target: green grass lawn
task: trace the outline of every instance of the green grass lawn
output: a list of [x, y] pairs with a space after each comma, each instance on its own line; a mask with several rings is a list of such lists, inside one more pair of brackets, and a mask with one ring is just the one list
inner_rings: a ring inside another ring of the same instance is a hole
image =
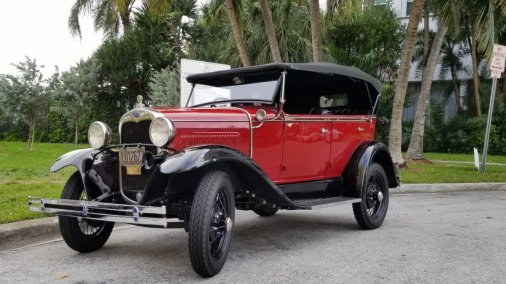
[[42, 217], [47, 215], [37, 213], [29, 212], [27, 205], [27, 196], [46, 197], [59, 197], [63, 185], [67, 179], [75, 170], [72, 166], [55, 173], [49, 174], [49, 168], [53, 161], [61, 155], [67, 152], [75, 149], [74, 145], [68, 144], [50, 144], [36, 143], [32, 151], [28, 150], [27, 143], [17, 142], [6, 142], [0, 141], [0, 224], [29, 219]]
[[[50, 174], [49, 167], [57, 157], [76, 148], [70, 144], [47, 144], [41, 143], [35, 144], [33, 150], [29, 151], [26, 143], [16, 142], [6, 142], [0, 141], [0, 224], [46, 216], [42, 214], [33, 213], [28, 211], [27, 196], [58, 198], [63, 186], [70, 175], [76, 170], [71, 166], [56, 173]], [[407, 168], [401, 169], [402, 183], [448, 183], [471, 182], [506, 182], [506, 166], [487, 166], [487, 174], [480, 174], [472, 164], [466, 164], [461, 162], [473, 162], [473, 155], [428, 153], [426, 157], [430, 161], [414, 162], [408, 162]], [[506, 164], [506, 157], [496, 156], [489, 156], [486, 161]], [[447, 163], [431, 162], [430, 160], [456, 161], [456, 163]]]

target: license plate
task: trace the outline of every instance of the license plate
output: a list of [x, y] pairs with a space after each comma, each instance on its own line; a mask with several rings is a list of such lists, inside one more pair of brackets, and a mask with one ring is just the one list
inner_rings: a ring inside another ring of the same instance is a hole
[[141, 175], [141, 167], [143, 163], [143, 158], [145, 151], [144, 147], [137, 148], [139, 147], [127, 147], [125, 148], [120, 148], [119, 154], [120, 158], [120, 165], [126, 168], [128, 175]]

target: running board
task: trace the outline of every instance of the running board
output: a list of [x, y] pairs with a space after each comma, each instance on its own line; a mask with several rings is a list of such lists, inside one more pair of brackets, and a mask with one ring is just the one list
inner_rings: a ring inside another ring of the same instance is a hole
[[29, 197], [28, 203], [30, 211], [56, 214], [60, 216], [77, 217], [87, 219], [111, 222], [116, 222], [154, 227], [168, 228], [181, 227], [179, 223], [167, 222], [165, 206], [152, 206], [130, 205], [79, 200], [60, 199], [38, 198]]
[[350, 204], [358, 202], [361, 202], [361, 198], [349, 197], [330, 197], [328, 198], [306, 199], [298, 199], [292, 200], [295, 204], [301, 207], [304, 207], [312, 210], [317, 209], [324, 208], [336, 205], [346, 204]]

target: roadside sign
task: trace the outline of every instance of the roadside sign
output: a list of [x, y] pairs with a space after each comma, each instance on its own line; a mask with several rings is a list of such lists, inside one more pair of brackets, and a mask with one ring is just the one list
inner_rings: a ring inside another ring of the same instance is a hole
[[505, 67], [506, 55], [506, 46], [499, 45], [494, 43], [490, 69], [492, 71], [504, 72]]
[[474, 165], [477, 169], [477, 170], [481, 169], [479, 167], [479, 154], [478, 149], [474, 147], [473, 150], [474, 148]]
[[483, 150], [483, 155], [481, 172], [484, 174], [486, 170], [486, 161], [490, 135], [491, 124], [493, 112], [495, 95], [497, 86], [497, 79], [501, 77], [502, 72], [504, 72], [506, 59], [506, 46], [494, 44], [493, 51], [490, 68], [491, 72], [492, 82], [492, 86], [488, 113], [486, 129], [485, 134], [485, 138]]

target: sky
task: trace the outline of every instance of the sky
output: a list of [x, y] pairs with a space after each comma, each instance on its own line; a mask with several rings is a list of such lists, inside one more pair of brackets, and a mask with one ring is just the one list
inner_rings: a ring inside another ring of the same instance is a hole
[[82, 38], [71, 36], [67, 26], [68, 15], [75, 0], [7, 0], [1, 2], [0, 7], [0, 58], [0, 74], [10, 73], [15, 75], [16, 69], [10, 63], [18, 63], [25, 60], [25, 55], [36, 59], [38, 64], [46, 66], [40, 69], [46, 78], [54, 72], [56, 64], [61, 70], [66, 70], [82, 58], [87, 59], [101, 43], [103, 38], [102, 34], [94, 31], [90, 17], [81, 17]]
[[[103, 38], [102, 32], [94, 32], [91, 17], [82, 15], [81, 20], [82, 38], [72, 36], [68, 30], [67, 23], [71, 8], [75, 0], [3, 0], [0, 5], [0, 62], [0, 74], [16, 74], [16, 69], [10, 63], [18, 63], [25, 60], [25, 56], [36, 59], [38, 64], [46, 66], [40, 69], [46, 78], [52, 75], [56, 64], [62, 72], [81, 59], [87, 59], [102, 42]], [[200, 5], [207, 0], [197, 0]], [[326, 1], [320, 1], [320, 6], [324, 6]]]

